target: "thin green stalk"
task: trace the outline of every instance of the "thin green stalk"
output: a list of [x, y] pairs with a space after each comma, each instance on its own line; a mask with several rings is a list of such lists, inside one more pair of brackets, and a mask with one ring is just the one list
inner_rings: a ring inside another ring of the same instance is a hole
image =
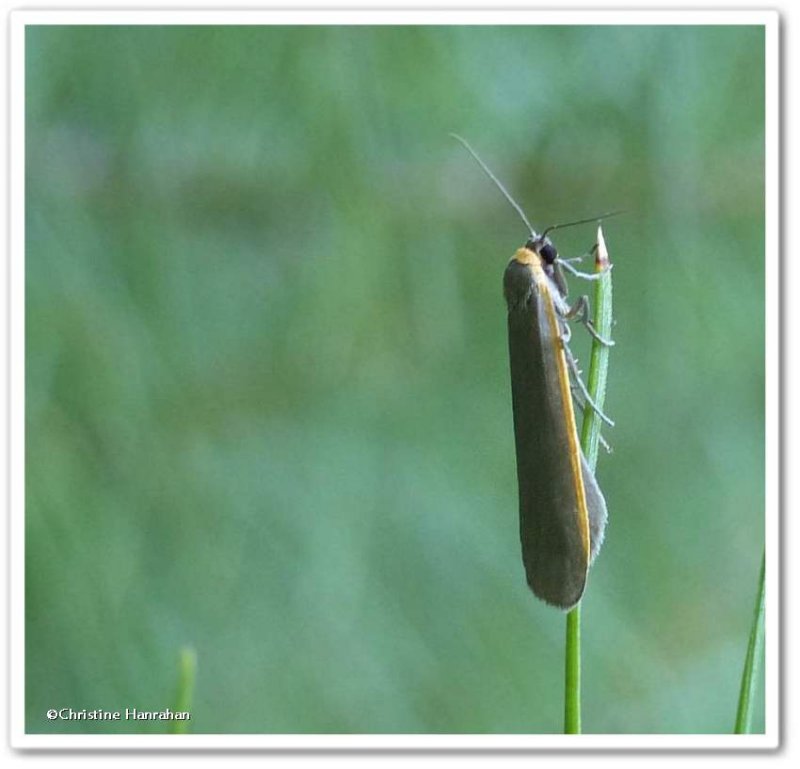
[[[182, 648], [180, 652], [179, 661], [178, 682], [173, 712], [191, 712], [197, 662], [196, 654], [192, 648]], [[172, 720], [170, 724], [170, 734], [182, 734], [188, 732], [189, 720]]]
[[[581, 734], [580, 604], [579, 604], [567, 614], [565, 652], [565, 707], [564, 734]], [[595, 282], [594, 316], [594, 326], [599, 335], [606, 339], [610, 338], [613, 318], [612, 309], [612, 293], [610, 265], [601, 227], [598, 227], [595, 266], [597, 272], [604, 271], [603, 276]], [[587, 379], [587, 388], [592, 399], [599, 409], [604, 409], [610, 348], [597, 340], [593, 340]], [[594, 471], [597, 463], [602, 422], [593, 409], [586, 404], [581, 434], [581, 446], [590, 468]]]
[[[594, 306], [595, 310], [594, 325], [598, 334], [605, 339], [610, 339], [613, 325], [612, 288], [610, 262], [601, 228], [598, 226], [595, 267], [597, 272], [604, 271], [602, 277], [595, 282], [595, 291]], [[611, 347], [593, 339], [590, 356], [590, 363], [586, 382], [588, 391], [597, 407], [602, 411], [605, 402], [609, 360]], [[581, 437], [582, 450], [593, 473], [596, 468], [598, 458], [602, 421], [592, 407], [586, 407], [584, 414]]]
[[580, 602], [566, 616], [565, 670], [565, 701], [564, 734], [581, 734], [581, 704], [580, 631]]
[[758, 670], [763, 651], [764, 639], [764, 608], [765, 586], [765, 554], [763, 554], [760, 571], [755, 609], [750, 634], [747, 652], [743, 670], [734, 733], [739, 734], [750, 733], [751, 728], [753, 705], [753, 698]]

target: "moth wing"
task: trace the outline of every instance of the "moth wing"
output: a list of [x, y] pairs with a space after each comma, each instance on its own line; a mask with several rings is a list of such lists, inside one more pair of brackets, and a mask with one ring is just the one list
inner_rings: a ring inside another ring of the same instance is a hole
[[524, 278], [520, 270], [529, 272], [530, 292], [524, 301], [509, 305], [508, 324], [514, 424], [519, 489], [520, 527], [523, 560], [528, 584], [536, 596], [548, 603], [567, 610], [579, 601], [584, 591], [590, 559], [588, 551], [588, 514], [581, 501], [578, 462], [572, 462], [574, 451], [579, 453], [566, 366], [560, 344], [552, 299], [547, 286], [537, 285], [529, 268], [512, 260], [507, 269], [505, 281], [507, 287]]
[[590, 563], [594, 561], [602, 545], [608, 516], [606, 503], [595, 477], [583, 455], [581, 454], [582, 470], [588, 514], [591, 544]]

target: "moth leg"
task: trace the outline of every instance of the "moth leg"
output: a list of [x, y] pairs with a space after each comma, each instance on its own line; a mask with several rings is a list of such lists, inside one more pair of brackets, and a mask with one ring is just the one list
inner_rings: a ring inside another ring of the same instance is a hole
[[602, 277], [606, 270], [611, 270], [614, 265], [610, 264], [605, 268], [599, 272], [591, 273], [586, 273], [579, 271], [568, 262], [570, 261], [559, 258], [558, 263], [571, 274], [575, 276], [586, 280], [593, 281], [597, 280]]
[[615, 342], [599, 335], [589, 317], [589, 301], [587, 296], [583, 295], [576, 301], [574, 305], [567, 310], [564, 317], [569, 320], [576, 320], [584, 325], [592, 337], [605, 346], [614, 346]]
[[594, 244], [591, 249], [587, 252], [576, 257], [566, 258], [561, 258], [560, 260], [571, 264], [574, 263], [580, 263], [585, 259], [590, 257], [594, 257], [597, 249], [597, 244]]
[[[564, 321], [558, 325], [562, 326], [561, 327], [560, 334], [561, 342], [565, 345], [570, 341], [571, 337], [572, 330], [568, 323]], [[564, 315], [563, 318], [567, 318]]]
[[[583, 415], [587, 407], [586, 403], [583, 399], [576, 385], [571, 385], [571, 388], [576, 405], [580, 408]], [[606, 452], [610, 454], [613, 453], [613, 449], [601, 433], [599, 436], [599, 442]]]
[[577, 385], [578, 386], [585, 401], [595, 412], [601, 420], [611, 427], [614, 427], [614, 422], [602, 412], [591, 397], [585, 385], [580, 377], [580, 373], [577, 366], [577, 363], [571, 351], [567, 345], [563, 343], [563, 348], [565, 353], [565, 357]]

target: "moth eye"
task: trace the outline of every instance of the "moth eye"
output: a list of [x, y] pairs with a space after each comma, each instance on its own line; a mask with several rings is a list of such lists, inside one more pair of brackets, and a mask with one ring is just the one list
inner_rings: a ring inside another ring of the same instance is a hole
[[558, 256], [557, 250], [551, 243], [547, 242], [539, 249], [539, 254], [548, 265], [552, 265], [556, 260]]

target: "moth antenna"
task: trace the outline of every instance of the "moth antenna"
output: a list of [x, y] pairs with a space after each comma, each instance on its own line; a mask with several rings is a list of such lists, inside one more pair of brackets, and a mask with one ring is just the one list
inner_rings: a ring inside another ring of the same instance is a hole
[[617, 211], [608, 212], [594, 217], [553, 225], [546, 228], [542, 234], [543, 238], [551, 231], [558, 229], [580, 224], [598, 221], [625, 213], [625, 210], [615, 210]]
[[537, 234], [529, 222], [523, 210], [493, 173], [483, 161], [477, 153], [464, 138], [454, 133], [450, 133], [450, 136], [460, 142], [474, 158], [486, 174], [494, 183], [516, 211], [527, 227], [533, 239], [538, 238]]

